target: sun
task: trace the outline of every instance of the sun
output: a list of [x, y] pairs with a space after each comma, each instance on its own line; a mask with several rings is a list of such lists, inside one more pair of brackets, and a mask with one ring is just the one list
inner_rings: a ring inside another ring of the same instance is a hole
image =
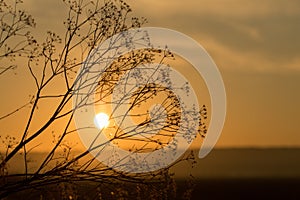
[[106, 128], [109, 124], [109, 116], [107, 114], [103, 113], [99, 113], [95, 116], [94, 121], [94, 122], [97, 128], [101, 129]]

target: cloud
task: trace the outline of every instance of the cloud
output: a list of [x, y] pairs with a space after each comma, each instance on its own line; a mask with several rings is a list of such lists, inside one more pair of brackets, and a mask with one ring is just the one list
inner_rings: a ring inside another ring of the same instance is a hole
[[220, 69], [229, 70], [250, 71], [262, 73], [278, 73], [295, 72], [300, 73], [300, 58], [296, 58], [287, 61], [285, 60], [278, 61], [277, 59], [270, 59], [267, 57], [254, 51], [247, 52], [239, 51], [235, 49], [222, 44], [217, 41], [212, 37], [208, 36], [202, 36], [201, 40], [205, 41], [205, 45], [203, 45], [211, 55]]
[[263, 1], [255, 0], [251, 1], [241, 0], [188, 0], [184, 1], [174, 0], [166, 0], [162, 1], [156, 0], [151, 1], [141, 0], [138, 2], [132, 2], [134, 9], [139, 15], [148, 17], [151, 26], [160, 26], [177, 30], [191, 36], [212, 52], [222, 63], [226, 69], [257, 70], [262, 72], [267, 71], [279, 72], [286, 71], [288, 72], [299, 71], [299, 63], [300, 41], [298, 38], [300, 34], [300, 1], [292, 0], [288, 2], [281, 0], [267, 0]]
[[[300, 40], [298, 39], [300, 34], [300, 1], [295, 0], [291, 0], [287, 2], [283, 0], [267, 0], [263, 1], [257, 0], [190, 0], [183, 1], [179, 0], [141, 0], [137, 1], [129, 0], [127, 2], [133, 7], [134, 15], [144, 16], [148, 18], [150, 26], [159, 26], [177, 30], [191, 36], [207, 48], [217, 61], [226, 69], [269, 71], [279, 72], [286, 71], [299, 71], [299, 64]], [[57, 33], [63, 29], [62, 20], [66, 17], [65, 8], [61, 1], [47, 1], [29, 0], [24, 4], [33, 14], [39, 23], [37, 28], [45, 32], [54, 28]]]
[[187, 0], [184, 1], [180, 0], [151, 0], [153, 1], [145, 0], [139, 0], [137, 4], [134, 0], [128, 0], [132, 4], [136, 4], [139, 8], [143, 9], [143, 12], [156, 14], [163, 15], [169, 15], [173, 13], [179, 14], [184, 13], [198, 13], [204, 15], [209, 15], [227, 17], [242, 17], [246, 18], [255, 16], [260, 17], [272, 15], [280, 13], [287, 15], [299, 15], [300, 9], [300, 2], [296, 0], [284, 1], [286, 0], [263, 0], [265, 1], [255, 0], [250, 1], [248, 0]]

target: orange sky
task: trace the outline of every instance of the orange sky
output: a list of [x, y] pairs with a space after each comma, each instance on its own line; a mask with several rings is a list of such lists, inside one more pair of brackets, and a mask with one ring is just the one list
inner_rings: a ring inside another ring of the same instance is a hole
[[[190, 36], [200, 43], [210, 54], [218, 66], [223, 77], [227, 94], [228, 107], [227, 116], [223, 132], [216, 147], [237, 147], [256, 146], [260, 147], [281, 146], [300, 146], [300, 129], [299, 125], [300, 117], [300, 59], [299, 55], [300, 49], [300, 5], [300, 1], [268, 0], [264, 1], [234, 0], [223, 1], [219, 0], [151, 0], [127, 0], [136, 15], [146, 17], [149, 22], [146, 26], [155, 26], [173, 29]], [[24, 5], [35, 18], [38, 24], [37, 29], [45, 32], [50, 29], [60, 31], [62, 24], [62, 18], [65, 14], [61, 1], [57, 0], [49, 1], [28, 0]], [[0, 103], [1, 107], [0, 116], [7, 111], [27, 100], [28, 96], [28, 77], [10, 73], [0, 79], [0, 91], [15, 91], [1, 96]], [[0, 123], [0, 129], [12, 133], [15, 129], [7, 130], [5, 125]], [[21, 121], [16, 117], [14, 123], [18, 123]]]
[[210, 54], [218, 66], [222, 74], [227, 92], [228, 108], [225, 126], [217, 146], [222, 147], [235, 146], [258, 146], [262, 147], [273, 146], [300, 146], [300, 129], [298, 125], [300, 118], [300, 59], [299, 55], [300, 49], [300, 42], [299, 38], [300, 32], [300, 1], [268, 0], [264, 1], [230, 0], [226, 1], [218, 0], [191, 0], [183, 1], [177, 0], [151, 1], [143, 0], [136, 2], [130, 0], [135, 11], [140, 15], [149, 19], [149, 26], [157, 26], [169, 28], [182, 32], [196, 39]]

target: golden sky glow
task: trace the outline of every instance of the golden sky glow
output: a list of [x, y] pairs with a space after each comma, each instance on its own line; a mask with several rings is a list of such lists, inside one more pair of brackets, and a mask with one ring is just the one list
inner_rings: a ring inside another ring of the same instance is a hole
[[[128, 0], [127, 2], [132, 6], [134, 14], [146, 17], [150, 22], [144, 26], [155, 26], [173, 29], [190, 36], [200, 43], [210, 54], [219, 68], [223, 77], [227, 94], [228, 108], [225, 126], [217, 147], [237, 147], [256, 146], [260, 147], [279, 146], [300, 146], [300, 129], [299, 125], [300, 117], [300, 58], [299, 54], [300, 50], [300, 2], [295, 0], [288, 1], [280, 0], [253, 1], [245, 0], [230, 0], [226, 1], [220, 0], [140, 0], [136, 1]], [[36, 18], [38, 33], [45, 33], [48, 29], [62, 33], [63, 23], [62, 18], [66, 15], [63, 5], [60, 0], [47, 1], [29, 0], [24, 3], [24, 7]], [[10, 73], [0, 79], [0, 91], [5, 91], [1, 96], [0, 103], [1, 107], [0, 116], [26, 101], [34, 83], [28, 81], [28, 77], [19, 75], [25, 70], [21, 68], [16, 70], [17, 75]], [[0, 122], [1, 131], [5, 130], [8, 134], [15, 134], [23, 125], [21, 119], [23, 112], [10, 119], [19, 126], [13, 126], [5, 121]], [[35, 35], [42, 38], [40, 34]]]

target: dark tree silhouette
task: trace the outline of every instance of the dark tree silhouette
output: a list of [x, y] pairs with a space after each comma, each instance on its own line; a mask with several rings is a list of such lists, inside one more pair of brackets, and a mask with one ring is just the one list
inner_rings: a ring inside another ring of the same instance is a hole
[[[97, 135], [106, 135], [108, 141], [129, 152], [142, 153], [154, 151], [168, 145], [175, 134], [185, 134], [189, 132], [189, 127], [180, 128], [182, 119], [186, 120], [195, 115], [200, 116], [198, 133], [204, 137], [207, 129], [201, 119], [206, 118], [206, 108], [190, 110], [184, 115], [181, 108], [179, 99], [168, 87], [148, 81], [142, 86], [137, 84], [137, 88], [129, 93], [124, 89], [129, 85], [133, 85], [132, 80], [139, 82], [150, 71], [144, 72], [149, 63], [156, 63], [147, 79], [163, 79], [168, 82], [168, 70], [167, 63], [168, 59], [174, 59], [174, 55], [166, 48], [162, 50], [151, 49], [151, 44], [146, 33], [137, 32], [134, 36], [126, 35], [108, 46], [102, 55], [97, 55], [94, 61], [92, 57], [99, 52], [99, 45], [113, 36], [131, 28], [137, 28], [146, 22], [143, 18], [131, 17], [131, 8], [123, 0], [93, 1], [78, 0], [72, 1], [64, 0], [68, 15], [64, 22], [65, 30], [65, 35], [58, 35], [54, 32], [48, 31], [44, 42], [39, 42], [31, 35], [34, 31], [35, 23], [31, 15], [18, 8], [21, 1], [17, 0], [11, 4], [0, 0], [0, 18], [1, 22], [0, 39], [0, 59], [1, 65], [0, 78], [4, 76], [8, 71], [17, 67], [27, 67], [29, 75], [35, 86], [35, 93], [31, 95], [29, 101], [12, 111], [1, 115], [0, 120], [7, 120], [21, 110], [30, 108], [26, 117], [26, 125], [22, 131], [19, 138], [1, 136], [4, 142], [1, 148], [0, 166], [1, 172], [0, 197], [4, 197], [20, 191], [31, 190], [44, 190], [46, 185], [60, 185], [63, 198], [76, 198], [76, 192], [71, 188], [80, 182], [94, 182], [106, 187], [111, 183], [121, 185], [125, 183], [135, 183], [136, 196], [144, 197], [140, 190], [155, 190], [145, 183], [164, 184], [163, 190], [155, 191], [153, 195], [164, 195], [168, 197], [166, 192], [171, 191], [174, 183], [169, 174], [168, 168], [147, 173], [135, 174], [118, 170], [98, 162], [90, 153], [95, 152], [99, 157], [104, 144], [98, 141], [96, 135], [92, 145], [84, 151], [74, 151], [74, 145], [70, 141], [76, 132], [95, 128], [90, 126], [72, 126], [75, 115], [83, 112], [87, 106], [94, 106], [96, 110], [105, 107], [114, 109], [110, 116], [110, 126], [100, 130]], [[30, 167], [30, 155], [40, 137], [48, 137], [53, 135], [53, 143], [49, 151], [37, 162], [38, 166]], [[23, 173], [13, 174], [9, 173], [8, 163], [20, 154], [22, 155], [24, 169]], [[140, 50], [132, 50], [123, 55], [118, 54], [118, 50], [124, 48], [131, 49], [127, 45], [141, 44], [145, 43], [145, 48]], [[106, 62], [104, 54], [112, 49], [114, 53], [112, 63]], [[126, 101], [128, 105], [127, 110], [114, 116], [114, 111], [118, 110]], [[102, 71], [93, 71], [92, 66], [100, 63], [105, 66]], [[138, 125], [132, 126], [124, 126], [128, 116]], [[182, 158], [178, 162], [184, 160], [193, 160], [193, 153]], [[184, 85], [177, 88], [188, 93], [188, 87]], [[162, 105], [149, 110], [149, 105], [158, 103]], [[123, 191], [115, 191], [119, 198], [125, 195]], [[26, 64], [18, 62], [18, 59], [27, 60]], [[124, 79], [129, 72], [132, 79]], [[40, 124], [39, 129], [34, 125], [36, 121]], [[192, 140], [194, 136], [187, 134], [188, 139]], [[41, 116], [47, 114], [46, 120]], [[164, 76], [153, 76], [160, 73]], [[144, 137], [138, 137], [140, 132]], [[59, 88], [52, 89], [59, 84]]]

